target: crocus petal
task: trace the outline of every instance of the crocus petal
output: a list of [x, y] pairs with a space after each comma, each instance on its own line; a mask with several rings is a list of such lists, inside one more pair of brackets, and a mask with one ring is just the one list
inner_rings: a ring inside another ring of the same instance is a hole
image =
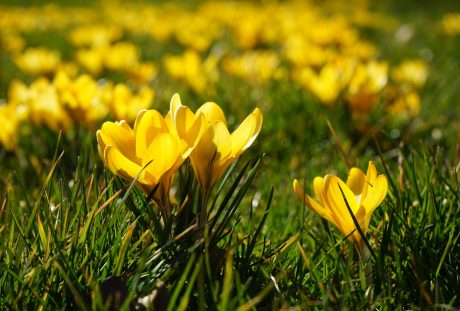
[[138, 112], [135, 120], [134, 127], [134, 131], [136, 134], [138, 125], [139, 122], [142, 118], [146, 111], [148, 111], [147, 109], [143, 109], [139, 111]]
[[[142, 167], [136, 163], [132, 161], [119, 151], [116, 147], [108, 145], [104, 151], [104, 159], [107, 166], [112, 172], [119, 176], [129, 180], [133, 180], [137, 175], [141, 171]], [[146, 176], [143, 172], [138, 178], [138, 182], [143, 183], [148, 183], [148, 179], [147, 181]]]
[[138, 163], [139, 161], [135, 153], [135, 139], [133, 130], [125, 123], [105, 122], [102, 126], [100, 131], [98, 135], [101, 142], [106, 146], [110, 145], [115, 147], [126, 157], [132, 161]]
[[175, 93], [172, 97], [170, 103], [170, 112], [174, 113], [178, 107], [183, 106], [181, 102], [181, 100], [179, 94]]
[[369, 185], [373, 185], [373, 184], [377, 177], [377, 171], [375, 166], [373, 162], [371, 161], [369, 161], [368, 168], [366, 174], [365, 181], [365, 185], [364, 183], [361, 199], [361, 201], [364, 201], [367, 195], [368, 191]]
[[215, 121], [219, 121], [221, 122], [225, 125], [227, 124], [224, 112], [222, 110], [216, 103], [212, 102], [208, 102], [204, 104], [196, 111], [196, 115], [202, 113], [207, 121], [211, 123]]
[[205, 130], [198, 144], [190, 155], [193, 167], [197, 175], [202, 187], [210, 187], [218, 178], [222, 172], [222, 167], [218, 165], [221, 160], [231, 155], [231, 137], [225, 124], [219, 121], [215, 121]]
[[139, 117], [136, 121], [136, 153], [139, 158], [143, 158], [146, 156], [146, 152], [154, 138], [161, 133], [167, 132], [167, 126], [165, 121], [162, 115], [158, 111], [154, 110], [148, 110]]
[[132, 129], [129, 125], [125, 120], [122, 120], [118, 122], [119, 126], [120, 126], [128, 131], [130, 131], [131, 133]]
[[188, 143], [188, 145], [192, 148], [197, 144], [199, 139], [205, 128], [204, 125], [204, 117], [202, 114], [194, 115], [192, 111], [188, 107], [184, 106], [180, 106], [175, 110], [174, 117], [174, 122], [175, 128], [179, 137]]
[[357, 196], [361, 194], [363, 190], [363, 188], [365, 181], [365, 175], [361, 169], [354, 167], [350, 170], [346, 183], [346, 184], [355, 195]]
[[324, 206], [325, 204], [325, 202], [323, 190], [323, 178], [321, 177], [315, 177], [313, 181], [313, 186], [315, 194], [318, 199], [320, 204]]
[[257, 137], [261, 129], [262, 124], [263, 120], [262, 114], [259, 108], [256, 108], [240, 125], [232, 134], [232, 151], [234, 156], [238, 156], [244, 151], [251, 146], [251, 145]]
[[[346, 185], [341, 179], [336, 176], [332, 175], [328, 175], [324, 178], [323, 183], [324, 195], [327, 207], [329, 208], [332, 214], [336, 215], [341, 227], [344, 234], [347, 235], [355, 229], [355, 225], [346, 205], [345, 198], [354, 215], [359, 207], [357, 203], [356, 199], [353, 193]], [[341, 194], [340, 188], [342, 189], [344, 196]]]
[[146, 167], [146, 171], [150, 173], [154, 178], [156, 183], [159, 182], [163, 175], [170, 170], [176, 167], [176, 163], [181, 156], [181, 152], [180, 147], [178, 141], [176, 137], [169, 133], [160, 133], [153, 139], [148, 148], [143, 159], [143, 167], [149, 163], [151, 163]]
[[98, 153], [102, 160], [103, 158], [104, 160], [104, 152], [106, 145], [101, 136], [100, 131], [101, 130], [97, 130], [96, 132], [96, 136], [98, 145]]
[[332, 216], [331, 212], [330, 211], [310, 197], [311, 196], [306, 195], [298, 182], [298, 180], [294, 180], [293, 185], [293, 186], [298, 198], [304, 201], [307, 206], [312, 210], [322, 217], [331, 222], [338, 227], [339, 227], [336, 221]]
[[370, 221], [372, 214], [376, 208], [384, 199], [387, 193], [388, 189], [388, 183], [387, 179], [385, 175], [379, 175], [372, 186], [369, 185], [367, 195], [365, 199], [362, 204], [366, 211], [366, 217], [363, 225], [367, 228]]

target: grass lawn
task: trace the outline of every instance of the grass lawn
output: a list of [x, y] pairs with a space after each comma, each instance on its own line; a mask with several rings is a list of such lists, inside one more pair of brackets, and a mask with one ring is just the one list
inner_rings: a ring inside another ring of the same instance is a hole
[[323, 309], [379, 310], [422, 309], [453, 310], [460, 307], [460, 57], [460, 7], [456, 1], [351, 1], [215, 1], [53, 2], [39, 1], [2, 1], [0, 8], [0, 289], [0, 310], [87, 310], [290, 310]]

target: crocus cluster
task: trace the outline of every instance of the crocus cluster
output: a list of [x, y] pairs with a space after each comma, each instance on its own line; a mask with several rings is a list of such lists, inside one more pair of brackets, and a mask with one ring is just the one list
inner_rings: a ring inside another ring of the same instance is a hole
[[[220, 78], [229, 75], [261, 87], [273, 81], [294, 82], [328, 107], [344, 102], [355, 115], [366, 116], [381, 102], [386, 111], [393, 115], [411, 117], [417, 114], [420, 106], [418, 90], [422, 85], [409, 89], [400, 89], [400, 81], [391, 79], [391, 63], [382, 57], [378, 47], [361, 37], [357, 25], [387, 31], [396, 31], [397, 24], [391, 17], [373, 11], [366, 1], [353, 3], [353, 11], [337, 2], [322, 6], [312, 0], [258, 3], [223, 1], [206, 1], [189, 10], [184, 6], [169, 3], [164, 5], [141, 3], [101, 2], [98, 12], [81, 7], [57, 7], [31, 8], [18, 10], [3, 6], [0, 11], [0, 48], [10, 54], [13, 63], [25, 73], [33, 75], [55, 73], [58, 67], [70, 62], [80, 70], [97, 77], [115, 73], [122, 75], [131, 81], [140, 84], [151, 82], [159, 72], [160, 63], [171, 78], [179, 81], [200, 95], [214, 96]], [[37, 28], [46, 31], [63, 33], [71, 47], [71, 56], [46, 47], [28, 46], [26, 37]], [[442, 20], [443, 29], [448, 33], [454, 34], [458, 28], [458, 14], [448, 14]], [[144, 60], [139, 45], [141, 41], [149, 42], [146, 54], [155, 54], [157, 59]], [[180, 46], [173, 52], [169, 48], [163, 53], [165, 41]], [[44, 13], [47, 17], [46, 23], [41, 18]], [[166, 20], [164, 16], [175, 16]]]
[[262, 125], [263, 117], [259, 108], [255, 108], [233, 132], [229, 132], [224, 112], [216, 103], [208, 102], [202, 105], [195, 113], [188, 107], [182, 104], [179, 95], [175, 94], [171, 99], [169, 112], [164, 116], [155, 110], [140, 110], [132, 128], [126, 121], [112, 122], [105, 122], [97, 133], [97, 138], [100, 154], [106, 166], [115, 174], [129, 181], [136, 180], [137, 185], [147, 194], [156, 191], [154, 196], [160, 204], [167, 205], [172, 178], [174, 174], [186, 159], [190, 160], [202, 191], [208, 191], [222, 175], [234, 160], [250, 147], [258, 135]]
[[[313, 188], [317, 199], [315, 200], [305, 193], [298, 180], [294, 180], [293, 185], [295, 191], [298, 197], [303, 200], [306, 206], [316, 213], [336, 226], [343, 235], [347, 237], [349, 241], [353, 243], [361, 254], [364, 246], [362, 236], [357, 228], [359, 226], [363, 234], [367, 232], [372, 215], [374, 211], [384, 199], [387, 193], [388, 187], [387, 178], [383, 175], [378, 175], [376, 168], [373, 162], [369, 162], [368, 168], [366, 174], [360, 169], [355, 167], [350, 170], [346, 182], [342, 181], [339, 177], [329, 174], [324, 177], [316, 177], [313, 181]], [[353, 221], [353, 215], [357, 223]]]
[[5, 104], [0, 105], [0, 118], [6, 130], [4, 134], [0, 135], [0, 142], [7, 150], [15, 150], [18, 145], [18, 134], [23, 126], [29, 123], [40, 126], [45, 126], [56, 132], [67, 131], [76, 124], [91, 129], [99, 122], [103, 120], [109, 115], [115, 118], [131, 121], [135, 119], [138, 111], [150, 107], [152, 103], [154, 95], [153, 89], [147, 86], [142, 87], [136, 92], [125, 84], [102, 80], [98, 81], [86, 74], [73, 77], [61, 69], [51, 81], [45, 77], [36, 78], [29, 86], [20, 80], [14, 80], [10, 85], [7, 100]]

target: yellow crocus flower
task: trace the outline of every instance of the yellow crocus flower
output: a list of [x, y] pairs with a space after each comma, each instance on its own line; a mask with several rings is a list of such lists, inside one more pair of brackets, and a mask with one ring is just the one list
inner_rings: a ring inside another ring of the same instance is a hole
[[225, 116], [221, 108], [216, 104], [212, 102], [208, 102], [201, 106], [197, 111], [195, 115], [197, 118], [202, 113], [206, 122], [203, 122], [202, 133], [198, 142], [190, 155], [191, 162], [197, 176], [202, 189], [210, 189], [235, 159], [241, 155], [246, 149], [250, 147], [258, 135], [262, 125], [263, 119], [261, 110], [257, 108], [242, 122], [238, 128], [231, 133], [228, 130]]
[[365, 64], [358, 64], [348, 86], [348, 101], [350, 108], [354, 113], [361, 114], [366, 114], [372, 111], [377, 103], [379, 93], [383, 90], [387, 83], [388, 79], [388, 63], [384, 62], [371, 61]]
[[406, 84], [410, 87], [420, 88], [423, 87], [428, 77], [428, 67], [427, 63], [420, 59], [410, 59], [403, 62], [398, 66], [392, 69], [391, 75], [393, 79], [397, 82], [402, 84]]
[[28, 48], [21, 54], [15, 55], [14, 60], [15, 64], [24, 72], [28, 74], [34, 75], [43, 74], [48, 74], [54, 72], [58, 67], [61, 61], [61, 56], [59, 52], [50, 50], [46, 48]]
[[57, 90], [51, 82], [45, 78], [39, 78], [27, 86], [19, 80], [13, 81], [8, 92], [10, 102], [14, 103], [24, 111], [25, 108], [28, 112], [28, 117], [37, 125], [45, 124], [50, 128], [57, 132], [61, 130], [67, 131], [72, 124], [72, 120], [67, 112], [61, 104]]
[[132, 180], [139, 174], [137, 181], [138, 185], [144, 192], [149, 193], [159, 184], [160, 186], [155, 197], [164, 203], [169, 192], [172, 175], [189, 155], [191, 151], [187, 144], [176, 135], [170, 132], [165, 118], [156, 110], [141, 110], [132, 129], [126, 121], [114, 122], [105, 122], [97, 134], [98, 145], [100, 154], [104, 162], [112, 172], [125, 179]]
[[107, 52], [103, 57], [104, 64], [107, 69], [114, 71], [125, 71], [129, 72], [133, 68], [137, 67], [140, 62], [140, 52], [137, 46], [130, 42], [120, 41], [110, 46]]
[[164, 63], [166, 70], [170, 76], [186, 83], [197, 93], [203, 93], [212, 91], [218, 79], [217, 61], [218, 62], [217, 57], [211, 54], [202, 62], [201, 57], [195, 50], [187, 50], [181, 55], [166, 55], [164, 58]]
[[452, 13], [454, 12], [446, 14], [442, 17], [441, 24], [442, 28], [444, 32], [445, 33], [449, 35], [455, 35], [460, 33], [460, 13]]
[[123, 30], [119, 26], [115, 24], [106, 25], [100, 24], [92, 24], [90, 25], [82, 25], [75, 28], [70, 32], [69, 37], [72, 44], [76, 46], [104, 46], [109, 45], [113, 42], [121, 38], [123, 34]]
[[301, 186], [299, 185], [298, 180], [294, 180], [293, 185], [295, 191], [298, 197], [303, 200], [308, 207], [322, 217], [334, 224], [356, 247], [359, 251], [363, 249], [363, 243], [362, 238], [356, 227], [347, 207], [347, 202], [363, 233], [367, 232], [369, 224], [372, 214], [377, 206], [382, 202], [387, 193], [388, 185], [386, 176], [377, 174], [376, 166], [370, 160], [366, 174], [358, 168], [354, 167], [350, 170], [346, 183], [342, 181], [338, 176], [328, 174], [324, 177], [316, 177], [313, 182], [313, 186], [317, 201], [305, 194]]
[[144, 87], [140, 89], [137, 95], [125, 84], [119, 83], [114, 86], [112, 93], [112, 97], [109, 106], [111, 112], [115, 117], [117, 119], [134, 120], [138, 111], [149, 108], [153, 100], [154, 95], [154, 91], [149, 87]]
[[204, 130], [204, 123], [205, 119], [203, 114], [199, 114], [195, 115], [187, 106], [182, 105], [182, 103], [179, 94], [174, 94], [171, 100], [170, 105], [170, 110], [166, 118], [166, 122], [169, 129], [171, 133], [173, 133], [180, 139], [189, 146], [189, 151], [191, 152], [198, 142], [202, 135]]
[[26, 107], [22, 104], [17, 104], [13, 102], [4, 104], [0, 104], [0, 124], [2, 124], [2, 129], [0, 132], [0, 145], [4, 147], [7, 151], [14, 151], [18, 149], [18, 142], [20, 127], [22, 123], [28, 116], [28, 112]]
[[202, 189], [207, 190], [211, 188], [235, 159], [241, 155], [246, 149], [250, 147], [258, 135], [262, 125], [263, 118], [260, 109], [256, 108], [240, 125], [236, 130], [230, 133], [227, 127], [227, 123], [225, 115], [221, 108], [215, 103], [209, 102], [204, 104], [194, 113], [187, 107], [182, 104], [179, 95], [175, 94], [171, 100], [170, 117], [168, 123], [171, 128], [171, 132], [175, 132], [177, 136], [189, 146], [190, 158], [192, 165], [199, 182]]

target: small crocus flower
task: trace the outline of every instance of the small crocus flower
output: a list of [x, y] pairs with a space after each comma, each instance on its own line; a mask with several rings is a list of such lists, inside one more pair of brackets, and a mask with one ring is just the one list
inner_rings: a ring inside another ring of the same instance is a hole
[[200, 54], [193, 50], [187, 50], [181, 55], [167, 55], [164, 59], [164, 63], [167, 73], [173, 78], [184, 82], [194, 91], [200, 94], [210, 92], [214, 89], [214, 86], [218, 79], [218, 75], [217, 64], [218, 58], [212, 54], [202, 61]]
[[355, 113], [359, 115], [367, 114], [371, 112], [377, 104], [377, 100], [380, 93], [384, 88], [388, 81], [388, 63], [384, 62], [371, 61], [365, 64], [358, 64], [348, 86], [348, 103], [351, 110]]
[[296, 179], [293, 183], [294, 189], [298, 197], [303, 200], [308, 207], [322, 217], [331, 222], [352, 242], [359, 251], [363, 250], [363, 244], [362, 237], [356, 227], [347, 205], [347, 202], [363, 233], [366, 234], [371, 218], [372, 214], [376, 208], [384, 199], [387, 193], [388, 186], [387, 179], [384, 175], [377, 175], [377, 171], [375, 165], [370, 161], [366, 175], [358, 168], [355, 167], [350, 170], [346, 183], [342, 181], [338, 176], [328, 174], [324, 177], [316, 177], [313, 182], [313, 187], [317, 200], [312, 199], [307, 193], [306, 195]]
[[230, 133], [227, 127], [226, 119], [223, 111], [216, 103], [210, 102], [205, 103], [197, 110], [195, 114], [187, 107], [181, 104], [179, 96], [175, 94], [171, 102], [171, 111], [175, 111], [172, 122], [175, 128], [177, 134], [182, 140], [186, 141], [189, 146], [193, 146], [190, 156], [191, 162], [202, 189], [207, 190], [211, 188], [235, 159], [239, 157], [246, 149], [250, 147], [258, 135], [262, 125], [263, 117], [260, 109], [256, 108], [240, 125], [236, 130]]
[[21, 54], [15, 55], [14, 61], [19, 68], [24, 72], [28, 74], [34, 75], [43, 74], [49, 74], [55, 71], [58, 67], [61, 61], [61, 56], [59, 52], [50, 50], [46, 48], [28, 48]]
[[214, 103], [206, 103], [198, 109], [197, 113], [203, 113], [208, 123], [206, 128], [203, 133], [201, 138], [191, 154], [190, 157], [192, 165], [198, 177], [200, 184], [203, 189], [210, 189], [222, 175], [235, 159], [239, 157], [246, 149], [250, 147], [258, 135], [262, 125], [263, 119], [261, 110], [257, 108], [243, 121], [237, 129], [230, 133], [227, 127], [226, 121], [220, 108]]
[[109, 106], [111, 112], [115, 117], [116, 119], [133, 120], [135, 119], [138, 112], [143, 109], [147, 109], [150, 107], [154, 97], [154, 91], [149, 87], [144, 87], [139, 90], [138, 94], [136, 94], [125, 84], [120, 83], [115, 85], [112, 92], [112, 97]]
[[7, 103], [5, 104], [0, 104], [0, 122], [2, 125], [2, 131], [0, 131], [0, 146], [3, 146], [6, 150], [11, 151], [15, 151], [18, 147], [19, 129], [23, 120], [27, 117], [27, 113], [22, 105], [18, 105], [14, 103]]
[[396, 67], [391, 70], [392, 78], [397, 82], [402, 84], [406, 84], [410, 88], [419, 88], [423, 87], [428, 77], [428, 65], [423, 60], [419, 59], [412, 59], [410, 60], [406, 60]]
[[99, 152], [107, 167], [117, 175], [128, 180], [133, 180], [137, 177], [137, 183], [144, 192], [149, 193], [159, 184], [159, 189], [155, 197], [164, 203], [168, 195], [173, 174], [185, 160], [191, 151], [188, 145], [175, 134], [170, 132], [165, 118], [155, 110], [141, 110], [138, 115], [133, 130], [126, 121], [114, 122], [105, 122], [102, 127], [97, 133]]

